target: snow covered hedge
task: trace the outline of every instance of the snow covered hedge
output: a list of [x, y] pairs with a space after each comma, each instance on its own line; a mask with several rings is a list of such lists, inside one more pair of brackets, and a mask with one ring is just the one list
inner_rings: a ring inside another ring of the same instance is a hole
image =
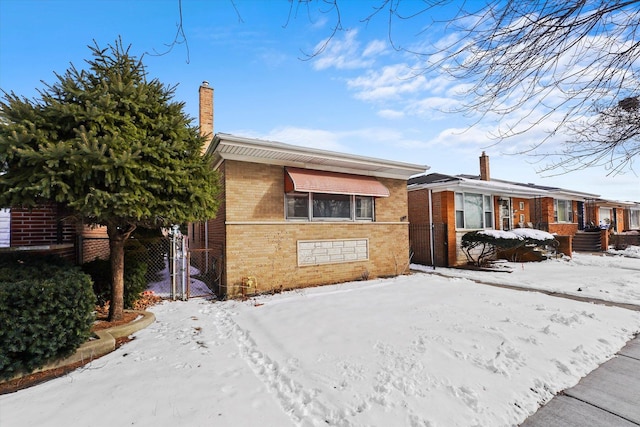
[[69, 355], [89, 338], [91, 326], [94, 320], [95, 298], [90, 277], [75, 267], [59, 258], [18, 253], [0, 255], [0, 381], [8, 379], [19, 373], [30, 372], [53, 360]]
[[489, 260], [495, 258], [497, 250], [508, 250], [527, 247], [532, 249], [536, 247], [553, 246], [557, 247], [558, 243], [553, 235], [547, 232], [539, 230], [527, 228], [518, 228], [510, 231], [494, 230], [482, 230], [469, 232], [462, 236], [462, 240], [461, 247], [470, 263], [478, 266], [482, 266], [487, 264]]

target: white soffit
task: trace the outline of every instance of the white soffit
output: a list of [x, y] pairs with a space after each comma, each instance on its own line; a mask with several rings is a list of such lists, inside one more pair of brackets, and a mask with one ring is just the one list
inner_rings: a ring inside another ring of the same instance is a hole
[[548, 196], [548, 192], [544, 190], [529, 188], [528, 187], [491, 181], [474, 180], [472, 179], [458, 178], [457, 180], [427, 184], [418, 184], [409, 187], [409, 191], [426, 188], [431, 189], [436, 192], [447, 191], [471, 191], [496, 195], [506, 195], [514, 197], [530, 198], [537, 196]]
[[427, 166], [386, 160], [291, 145], [278, 142], [239, 137], [227, 134], [216, 134], [208, 152], [212, 154], [217, 163], [223, 160], [233, 160], [322, 170], [407, 180], [411, 176], [424, 172], [430, 168]]

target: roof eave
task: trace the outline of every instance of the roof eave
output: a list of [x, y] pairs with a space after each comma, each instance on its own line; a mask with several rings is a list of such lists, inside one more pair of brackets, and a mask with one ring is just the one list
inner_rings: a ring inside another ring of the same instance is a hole
[[216, 134], [208, 152], [213, 155], [215, 164], [219, 164], [223, 160], [233, 160], [284, 166], [289, 166], [372, 176], [407, 180], [410, 177], [428, 170], [429, 166], [380, 159], [311, 148], [297, 146], [276, 142], [236, 136], [228, 134]]

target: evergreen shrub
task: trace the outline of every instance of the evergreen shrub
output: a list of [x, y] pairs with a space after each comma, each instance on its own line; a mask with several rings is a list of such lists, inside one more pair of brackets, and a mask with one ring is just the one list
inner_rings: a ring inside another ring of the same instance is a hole
[[18, 374], [31, 372], [54, 360], [68, 356], [90, 337], [90, 330], [94, 319], [95, 299], [90, 278], [77, 268], [63, 260], [52, 257], [13, 253], [0, 255], [0, 381], [8, 379]]
[[[146, 288], [148, 283], [146, 279], [147, 268], [147, 264], [135, 258], [125, 257], [124, 274], [124, 306], [127, 310], [133, 308], [135, 302], [140, 298], [141, 294]], [[82, 269], [85, 273], [90, 275], [93, 282], [93, 290], [96, 296], [98, 305], [103, 305], [110, 300], [112, 279], [110, 261], [106, 260], [97, 259], [82, 265]]]

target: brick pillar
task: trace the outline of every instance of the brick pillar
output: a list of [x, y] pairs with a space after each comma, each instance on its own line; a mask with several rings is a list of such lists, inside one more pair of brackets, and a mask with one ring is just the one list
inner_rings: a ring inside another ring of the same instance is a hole
[[609, 243], [609, 235], [610, 231], [608, 229], [604, 229], [600, 231], [601, 237], [601, 251], [606, 252], [608, 251]]
[[573, 253], [572, 244], [573, 236], [569, 235], [563, 236], [557, 235], [559, 236], [555, 236], [556, 239], [559, 243], [558, 252], [562, 253], [567, 256], [572, 257], [572, 251]]
[[480, 161], [480, 179], [484, 181], [490, 181], [490, 177], [489, 156], [486, 155], [484, 151], [483, 150], [482, 154], [479, 159]]
[[213, 106], [214, 89], [210, 87], [208, 81], [203, 81], [203, 82], [199, 89], [199, 126], [201, 135], [206, 136], [207, 140], [203, 148], [203, 153], [207, 149], [214, 135], [214, 104]]

